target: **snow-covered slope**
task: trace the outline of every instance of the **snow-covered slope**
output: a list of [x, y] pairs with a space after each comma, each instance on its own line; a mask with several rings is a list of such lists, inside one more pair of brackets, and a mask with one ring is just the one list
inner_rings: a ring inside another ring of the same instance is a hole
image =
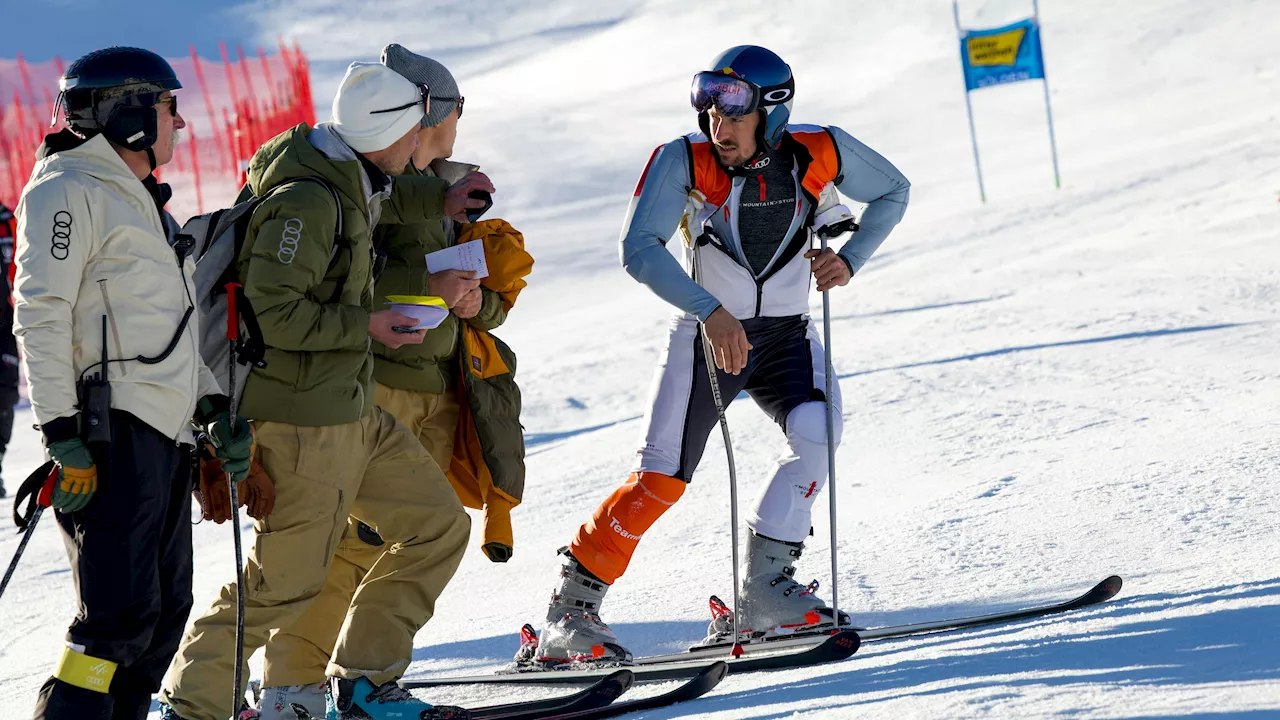
[[[722, 48], [749, 41], [776, 49], [797, 72], [797, 120], [840, 125], [894, 161], [914, 183], [905, 222], [853, 283], [832, 295], [835, 362], [845, 399], [845, 440], [838, 455], [841, 604], [874, 625], [982, 612], [1071, 595], [1114, 571], [1127, 579], [1120, 599], [1075, 617], [866, 648], [851, 662], [808, 670], [731, 678], [698, 703], [645, 717], [929, 717], [1083, 715], [1090, 717], [1280, 715], [1280, 493], [1280, 231], [1280, 132], [1276, 54], [1280, 15], [1269, 0], [1044, 3], [1042, 19], [1064, 187], [1053, 190], [1040, 86], [1030, 83], [974, 93], [989, 203], [978, 203], [950, 5], [937, 0], [888, 3], [744, 0], [531, 3], [385, 2], [356, 9], [348, 3], [279, 0], [246, 17], [267, 38], [296, 35], [317, 63], [316, 98], [328, 97], [344, 64], [396, 41], [453, 63], [468, 101], [456, 157], [481, 163], [498, 185], [496, 212], [522, 228], [539, 265], [502, 335], [519, 352], [529, 459], [527, 501], [515, 511], [516, 556], [508, 565], [491, 565], [474, 547], [417, 642], [415, 675], [496, 667], [514, 651], [519, 624], [540, 619], [557, 567], [555, 551], [628, 472], [668, 310], [616, 265], [616, 233], [633, 185], [652, 147], [695, 127], [686, 99], [688, 78]], [[603, 615], [637, 652], [671, 649], [702, 635], [708, 593], [730, 593], [726, 469], [718, 434], [713, 434], [703, 465], [684, 499], [647, 534], [627, 576], [611, 592]], [[57, 532], [42, 526], [2, 606], [0, 708], [21, 718], [54, 662], [74, 600]], [[746, 400], [728, 412], [744, 499], [752, 497], [782, 444], [776, 428]], [[228, 528], [197, 526], [197, 613], [231, 575]], [[960, 14], [966, 26], [994, 26], [1029, 14], [1029, 2], [970, 0]], [[827, 519], [821, 513], [800, 573], [828, 585]], [[38, 456], [36, 434], [19, 427], [6, 464], [11, 481]], [[480, 700], [481, 692], [462, 689], [431, 695], [454, 703]], [[17, 546], [8, 534], [0, 539], [0, 558]]]

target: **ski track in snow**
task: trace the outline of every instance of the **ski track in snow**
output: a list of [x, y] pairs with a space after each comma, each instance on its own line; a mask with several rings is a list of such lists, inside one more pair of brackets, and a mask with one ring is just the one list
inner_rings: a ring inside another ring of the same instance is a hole
[[[478, 539], [417, 640], [410, 676], [483, 671], [508, 661], [521, 623], [541, 621], [563, 544], [629, 470], [668, 316], [665, 306], [618, 268], [615, 237], [636, 177], [653, 147], [696, 127], [685, 100], [689, 76], [722, 48], [749, 41], [776, 49], [798, 73], [796, 120], [840, 125], [892, 160], [914, 183], [907, 218], [850, 286], [833, 294], [834, 361], [845, 400], [845, 438], [838, 455], [841, 606], [870, 626], [990, 612], [1074, 596], [1111, 572], [1126, 579], [1118, 599], [1074, 615], [920, 639], [867, 644], [850, 662], [727, 679], [709, 696], [644, 718], [1040, 717], [1280, 717], [1280, 494], [1280, 233], [1280, 129], [1275, 44], [1280, 22], [1274, 3], [1260, 0], [1045, 3], [1042, 20], [1064, 188], [1053, 191], [1039, 84], [1027, 83], [973, 93], [989, 203], [978, 203], [950, 7], [932, 0], [889, 3], [797, 2], [782, 19], [770, 0], [588, 2], [504, 0], [497, 9], [444, 0], [425, 12], [408, 0], [392, 0], [358, 11], [335, 1], [278, 0], [245, 17], [241, 35], [297, 36], [316, 62], [315, 98], [324, 107], [346, 62], [397, 41], [450, 62], [469, 101], [455, 158], [482, 163], [498, 186], [494, 213], [521, 227], [539, 264], [501, 336], [519, 352], [530, 478], [524, 504], [515, 511], [516, 555], [508, 565], [489, 564]], [[702, 466], [684, 498], [650, 531], [603, 614], [638, 654], [674, 650], [703, 635], [708, 594], [730, 595], [726, 470], [719, 432], [713, 432]], [[46, 518], [0, 607], [0, 706], [5, 717], [29, 717], [37, 689], [55, 664], [75, 601], [60, 537]], [[746, 400], [728, 410], [745, 510], [782, 445], [780, 433]], [[196, 526], [195, 614], [202, 613], [233, 570], [228, 527]], [[421, 691], [438, 702], [487, 704], [550, 694], [546, 689], [488, 687]], [[38, 437], [23, 410], [5, 466], [11, 489], [41, 457]], [[968, 0], [961, 9], [965, 25], [991, 27], [1026, 16], [1029, 2]], [[830, 585], [826, 501], [819, 501], [813, 542], [798, 571]], [[19, 538], [3, 534], [0, 557], [9, 559]]]

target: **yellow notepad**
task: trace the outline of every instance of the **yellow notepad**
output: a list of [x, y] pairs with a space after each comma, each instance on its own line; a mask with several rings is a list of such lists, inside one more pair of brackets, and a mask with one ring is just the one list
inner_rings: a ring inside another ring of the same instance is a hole
[[392, 295], [387, 297], [387, 301], [391, 308], [416, 320], [417, 324], [409, 327], [413, 330], [431, 329], [440, 325], [447, 316], [449, 312], [448, 306], [442, 298], [434, 296], [422, 296]]

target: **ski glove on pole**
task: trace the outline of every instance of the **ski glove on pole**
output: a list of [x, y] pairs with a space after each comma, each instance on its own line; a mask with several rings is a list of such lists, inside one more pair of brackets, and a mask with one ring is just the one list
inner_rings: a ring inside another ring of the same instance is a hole
[[48, 448], [51, 457], [59, 466], [59, 477], [51, 498], [51, 507], [64, 513], [74, 513], [83, 510], [89, 503], [97, 488], [97, 474], [96, 467], [87, 447], [80, 438], [70, 438], [51, 443]]
[[248, 421], [241, 417], [231, 418], [228, 398], [223, 395], [209, 395], [199, 399], [195, 416], [196, 425], [203, 429], [210, 443], [214, 448], [216, 457], [222, 462], [222, 469], [238, 482], [246, 479], [250, 471], [253, 448], [253, 438]]

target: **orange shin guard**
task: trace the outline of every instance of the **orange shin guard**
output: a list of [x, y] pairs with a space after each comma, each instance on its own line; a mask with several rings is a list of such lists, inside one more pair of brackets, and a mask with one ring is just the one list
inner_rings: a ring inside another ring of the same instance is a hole
[[613, 584], [624, 572], [643, 534], [681, 497], [687, 486], [685, 481], [656, 473], [632, 473], [625, 483], [611, 494], [597, 509], [590, 520], [580, 528], [570, 546], [570, 551], [582, 566], [607, 584]]

